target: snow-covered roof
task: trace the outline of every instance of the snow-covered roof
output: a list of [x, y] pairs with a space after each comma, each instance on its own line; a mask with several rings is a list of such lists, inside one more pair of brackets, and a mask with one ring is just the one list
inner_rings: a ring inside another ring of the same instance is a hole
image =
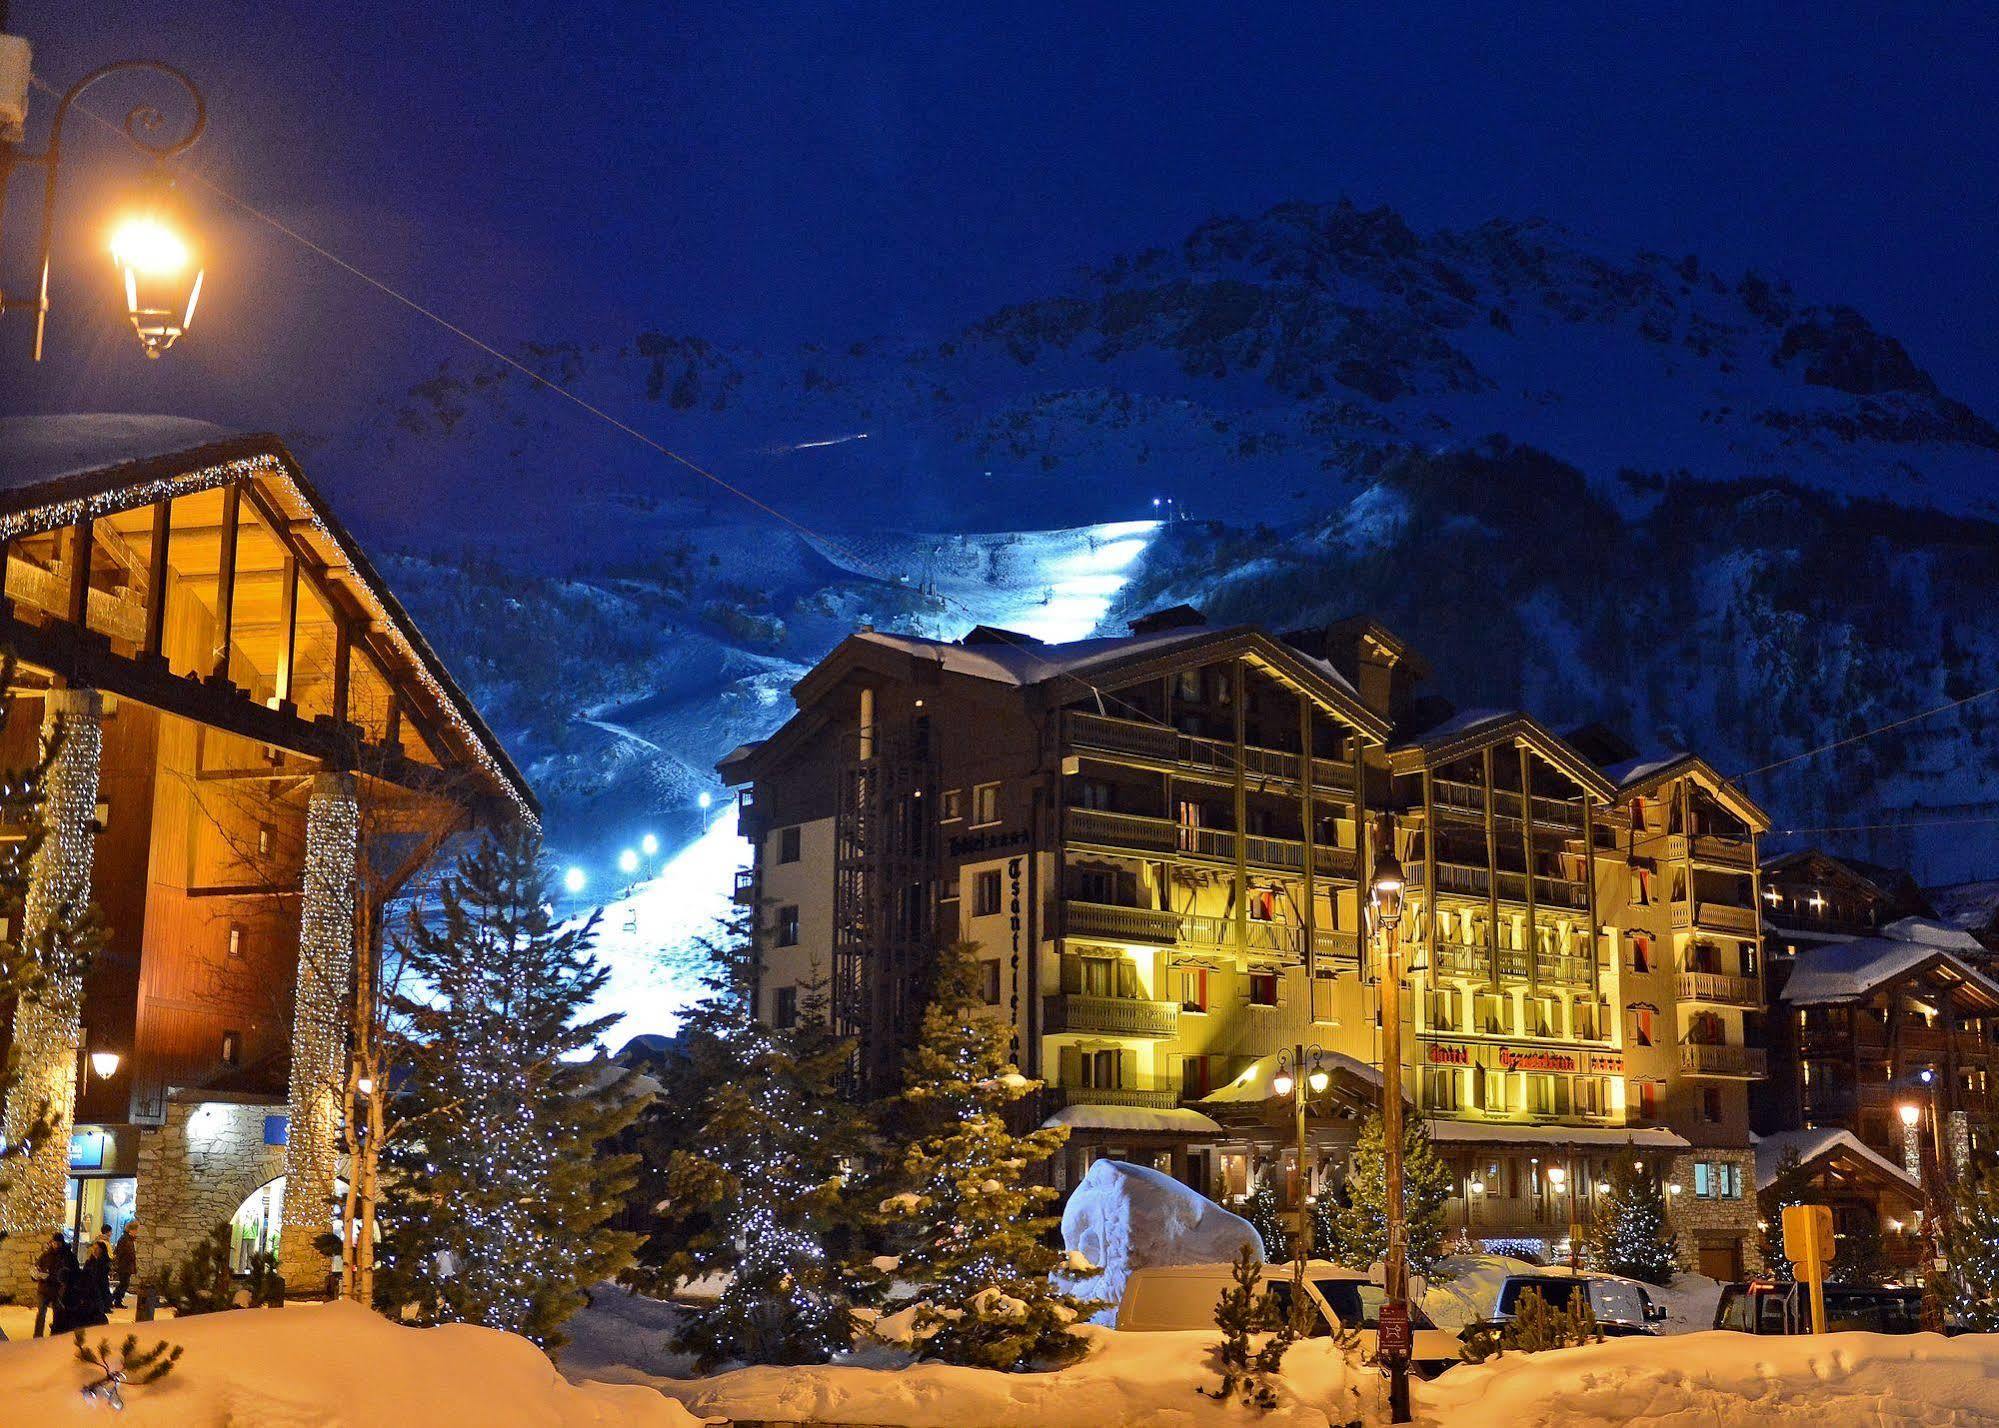
[[1621, 789], [1629, 785], [1641, 783], [1656, 773], [1690, 757], [1685, 751], [1676, 751], [1672, 753], [1649, 755], [1606, 766], [1603, 770], [1606, 777]]
[[76, 475], [139, 460], [171, 455], [222, 440], [233, 434], [211, 423], [173, 415], [114, 414], [65, 414], [0, 418], [0, 490], [23, 490]]
[[1483, 1143], [1519, 1145], [1618, 1147], [1629, 1145], [1641, 1150], [1676, 1150], [1690, 1148], [1690, 1141], [1672, 1131], [1649, 1127], [1600, 1127], [1553, 1125], [1519, 1125], [1430, 1118], [1428, 1126], [1432, 1141], [1454, 1143]]
[[1999, 985], [1960, 954], [1983, 952], [1979, 943], [1966, 932], [1924, 919], [1903, 919], [1883, 929], [1883, 935], [1800, 949], [1781, 999], [1791, 1005], [1825, 1004], [1855, 999], [1931, 960], [1939, 957], [1967, 981], [1999, 1002]]
[[1202, 626], [1161, 631], [1150, 634], [1094, 638], [1053, 645], [1022, 637], [1017, 641], [996, 640], [973, 645], [877, 631], [861, 631], [856, 637], [915, 657], [933, 659], [948, 672], [1019, 686], [1033, 685], [1067, 675], [1077, 675], [1099, 665], [1140, 652], [1163, 649], [1212, 637], [1215, 632]]
[[1391, 769], [1402, 774], [1448, 761], [1491, 744], [1514, 740], [1534, 750], [1542, 759], [1586, 791], [1608, 799], [1615, 787], [1589, 758], [1528, 713], [1518, 710], [1479, 709], [1460, 712], [1416, 734], [1390, 751]]
[[1796, 1149], [1801, 1161], [1808, 1163], [1833, 1149], [1845, 1149], [1892, 1179], [1906, 1185], [1912, 1194], [1921, 1195], [1919, 1182], [1904, 1169], [1883, 1157], [1862, 1142], [1848, 1130], [1836, 1127], [1785, 1131], [1755, 1138], [1757, 1188], [1765, 1188], [1774, 1181], [1779, 1164], [1787, 1150]]
[[[1254, 1104], [1268, 1100], [1276, 1094], [1271, 1085], [1280, 1060], [1289, 1062], [1289, 1053], [1273, 1052], [1256, 1060], [1226, 1085], [1201, 1098], [1201, 1103], [1219, 1105]], [[1318, 1063], [1326, 1070], [1344, 1072], [1356, 1077], [1377, 1088], [1382, 1085], [1382, 1074], [1379, 1069], [1343, 1053], [1322, 1052]]]
[[1066, 1126], [1072, 1129], [1212, 1135], [1222, 1133], [1223, 1128], [1209, 1117], [1191, 1109], [1089, 1104], [1064, 1106], [1043, 1122], [1044, 1127]]

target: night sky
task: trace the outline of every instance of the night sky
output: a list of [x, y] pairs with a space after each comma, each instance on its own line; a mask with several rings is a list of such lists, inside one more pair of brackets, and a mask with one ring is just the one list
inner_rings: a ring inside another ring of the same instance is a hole
[[[1999, 202], [1999, 11], [1987, 6], [1678, 4], [1667, 18], [1604, 24], [1605, 5], [1358, 6], [1040, 3], [986, 6], [859, 4], [266, 4], [13, 1], [11, 29], [35, 41], [39, 72], [61, 85], [102, 60], [140, 52], [176, 60], [207, 84], [213, 124], [194, 161], [219, 182], [497, 342], [624, 335], [644, 325], [758, 346], [938, 332], [1002, 302], [1056, 290], [1070, 270], [1120, 250], [1176, 241], [1205, 217], [1298, 198], [1391, 204], [1419, 228], [1544, 215], [1617, 253], [1644, 247], [1787, 276], [1807, 298], [1851, 302], [1906, 343], [1948, 391], [1999, 414]], [[287, 430], [403, 386], [451, 342], [270, 231], [214, 213], [210, 285], [196, 333], [170, 361], [148, 365], [115, 319], [97, 235], [116, 183], [138, 171], [101, 133], [74, 142], [55, 364], [28, 369], [23, 316], [0, 322], [0, 404], [13, 410], [156, 408]], [[21, 284], [32, 195], [16, 180], [6, 270]], [[140, 92], [102, 87], [99, 106], [121, 112]]]

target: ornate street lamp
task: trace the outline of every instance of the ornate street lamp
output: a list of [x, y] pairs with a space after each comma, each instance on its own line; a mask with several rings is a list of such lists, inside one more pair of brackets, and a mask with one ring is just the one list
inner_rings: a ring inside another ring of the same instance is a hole
[[[1375, 925], [1382, 933], [1382, 1024], [1384, 1165], [1387, 1244], [1384, 1266], [1385, 1294], [1383, 1317], [1408, 1323], [1407, 1232], [1403, 1201], [1403, 1129], [1399, 928], [1404, 913], [1405, 873], [1392, 851], [1392, 840], [1388, 840], [1376, 865], [1370, 888], [1370, 907]], [[1407, 1355], [1399, 1352], [1386, 1356], [1390, 1380], [1390, 1420], [1396, 1424], [1410, 1421]]]
[[55, 211], [67, 119], [78, 98], [100, 80], [130, 71], [145, 71], [165, 76], [183, 89], [194, 105], [185, 135], [164, 143], [152, 136], [167, 122], [160, 109], [143, 104], [128, 111], [121, 126], [129, 139], [153, 158], [154, 169], [114, 228], [108, 243], [129, 318], [148, 358], [159, 357], [185, 332], [193, 320], [205, 272], [195, 235], [174, 194], [166, 163], [192, 147], [206, 127], [205, 96], [182, 70], [160, 61], [134, 59], [105, 64], [78, 80], [58, 100], [46, 149], [38, 154], [23, 153], [11, 144], [0, 143], [0, 217], [4, 217], [5, 188], [15, 166], [38, 165], [43, 170], [42, 203], [37, 249], [38, 289], [32, 303], [10, 302], [0, 290], [0, 314], [15, 306], [31, 306], [35, 314], [33, 357], [42, 361], [50, 297]]

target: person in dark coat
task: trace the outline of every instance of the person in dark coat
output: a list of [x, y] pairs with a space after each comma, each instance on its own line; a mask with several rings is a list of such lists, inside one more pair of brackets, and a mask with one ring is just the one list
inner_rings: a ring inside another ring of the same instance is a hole
[[127, 1222], [113, 1252], [112, 1263], [115, 1285], [111, 1305], [115, 1308], [122, 1308], [131, 1283], [136, 1275], [138, 1247], [136, 1219]]
[[[58, 1232], [53, 1235], [37, 1261], [34, 1273], [37, 1291], [33, 1338], [43, 1337], [52, 1315], [59, 1319], [61, 1315], [61, 1298], [65, 1286], [62, 1275], [66, 1260], [73, 1263], [64, 1236]], [[63, 1332], [58, 1323], [54, 1332]]]
[[71, 1246], [59, 1237], [57, 1243], [59, 1251], [54, 1271], [47, 1282], [55, 1285], [50, 1326], [51, 1335], [59, 1337], [65, 1335], [80, 1325], [76, 1315], [81, 1304], [81, 1268]]

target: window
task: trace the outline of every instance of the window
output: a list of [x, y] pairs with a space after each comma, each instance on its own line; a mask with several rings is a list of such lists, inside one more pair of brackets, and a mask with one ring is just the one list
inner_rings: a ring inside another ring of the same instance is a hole
[[257, 851], [260, 856], [269, 856], [272, 852], [275, 845], [275, 830], [271, 824], [259, 824], [257, 832]]
[[773, 992], [772, 1024], [775, 1029], [785, 1029], [796, 1025], [798, 1009], [798, 990], [795, 985], [775, 988]]
[[1509, 998], [1500, 993], [1479, 993], [1476, 998], [1476, 1009], [1477, 1031], [1490, 1035], [1503, 1035], [1510, 1032]]
[[1557, 1016], [1551, 999], [1538, 997], [1529, 999], [1526, 1004], [1529, 1018], [1529, 1034], [1538, 1038], [1552, 1038], [1559, 1035]]
[[977, 785], [973, 791], [973, 806], [972, 819], [974, 826], [994, 823], [999, 820], [999, 797], [1000, 785], [996, 783]]
[[1528, 1110], [1537, 1115], [1566, 1115], [1569, 1108], [1568, 1078], [1536, 1073], [1527, 1075], [1528, 1091]]
[[949, 822], [962, 820], [964, 813], [964, 795], [962, 789], [951, 789], [943, 791], [940, 800], [940, 821]]
[[1594, 1002], [1578, 999], [1571, 1005], [1572, 1036], [1579, 1040], [1594, 1040], [1598, 1038], [1598, 1007]]
[[973, 916], [991, 916], [999, 914], [1002, 909], [1002, 882], [1000, 870], [995, 869], [978, 872], [974, 875], [973, 888]]
[[1277, 891], [1271, 887], [1252, 887], [1248, 893], [1246, 910], [1248, 919], [1254, 922], [1271, 922], [1276, 919], [1277, 905]]
[[778, 829], [778, 854], [777, 861], [782, 864], [799, 862], [801, 854], [801, 830], [797, 825]]
[[1180, 1079], [1182, 1100], [1195, 1100], [1205, 1096], [1217, 1088], [1218, 1058], [1195, 1055], [1182, 1058]]
[[1740, 1166], [1733, 1162], [1696, 1161], [1693, 1167], [1693, 1190], [1697, 1198], [1734, 1200], [1742, 1197]]
[[1632, 1007], [1633, 1029], [1633, 1041], [1636, 1046], [1647, 1047], [1655, 1045], [1655, 1012], [1651, 1007]]
[[1633, 935], [1631, 939], [1631, 970], [1635, 973], [1642, 974], [1651, 972], [1655, 964], [1652, 938], [1644, 935]]
[[1459, 1075], [1454, 1067], [1429, 1067], [1424, 1069], [1424, 1104], [1429, 1110], [1456, 1111], [1459, 1106]]
[[1576, 1112], [1587, 1116], [1600, 1117], [1607, 1113], [1608, 1106], [1607, 1085], [1602, 1077], [1581, 1077], [1576, 1079], [1574, 1086]]
[[1719, 1124], [1724, 1118], [1723, 1104], [1721, 1090], [1716, 1087], [1701, 1087], [1699, 1095], [1699, 1118], [1704, 1124]]
[[1192, 702], [1200, 701], [1201, 689], [1200, 673], [1198, 669], [1183, 669], [1176, 672], [1175, 679], [1175, 692], [1178, 698]]
[[1508, 1072], [1485, 1068], [1478, 1068], [1476, 1075], [1479, 1104], [1481, 1109], [1488, 1112], [1503, 1113], [1509, 1110]]
[[1631, 905], [1637, 906], [1650, 905], [1653, 899], [1652, 888], [1653, 873], [1648, 869], [1633, 867], [1630, 871], [1629, 901]]
[[1456, 1019], [1457, 995], [1453, 989], [1431, 989], [1426, 995], [1429, 1027], [1435, 1031], [1457, 1031]]
[[1248, 1000], [1251, 1005], [1271, 1007], [1278, 1005], [1279, 998], [1280, 976], [1275, 972], [1253, 972], [1248, 975]]
[[1633, 1088], [1636, 1094], [1636, 1113], [1638, 1118], [1645, 1121], [1657, 1120], [1658, 1113], [1658, 1084], [1650, 1081], [1634, 1083]]
[[246, 929], [240, 924], [230, 924], [227, 930], [227, 955], [231, 961], [243, 961], [247, 951]]
[[1115, 807], [1115, 791], [1113, 786], [1104, 780], [1080, 780], [1076, 785], [1077, 793], [1076, 807], [1109, 812]]
[[986, 959], [981, 962], [982, 992], [984, 1003], [989, 1006], [998, 1006], [1001, 1002], [1001, 962], [997, 959]]
[[1081, 1084], [1086, 1087], [1115, 1089], [1123, 1086], [1121, 1053], [1116, 1050], [1102, 1050], [1093, 1052], [1083, 1052], [1080, 1057]]
[[242, 1037], [240, 1031], [227, 1030], [222, 1033], [220, 1055], [221, 1062], [227, 1066], [236, 1067], [241, 1065], [241, 1049]]
[[777, 910], [776, 945], [780, 947], [792, 947], [799, 945], [800, 935], [800, 925], [799, 908], [794, 905], [784, 905]]
[[1208, 1009], [1208, 970], [1204, 968], [1185, 968], [1178, 971], [1177, 980], [1182, 1012], [1205, 1013]]

